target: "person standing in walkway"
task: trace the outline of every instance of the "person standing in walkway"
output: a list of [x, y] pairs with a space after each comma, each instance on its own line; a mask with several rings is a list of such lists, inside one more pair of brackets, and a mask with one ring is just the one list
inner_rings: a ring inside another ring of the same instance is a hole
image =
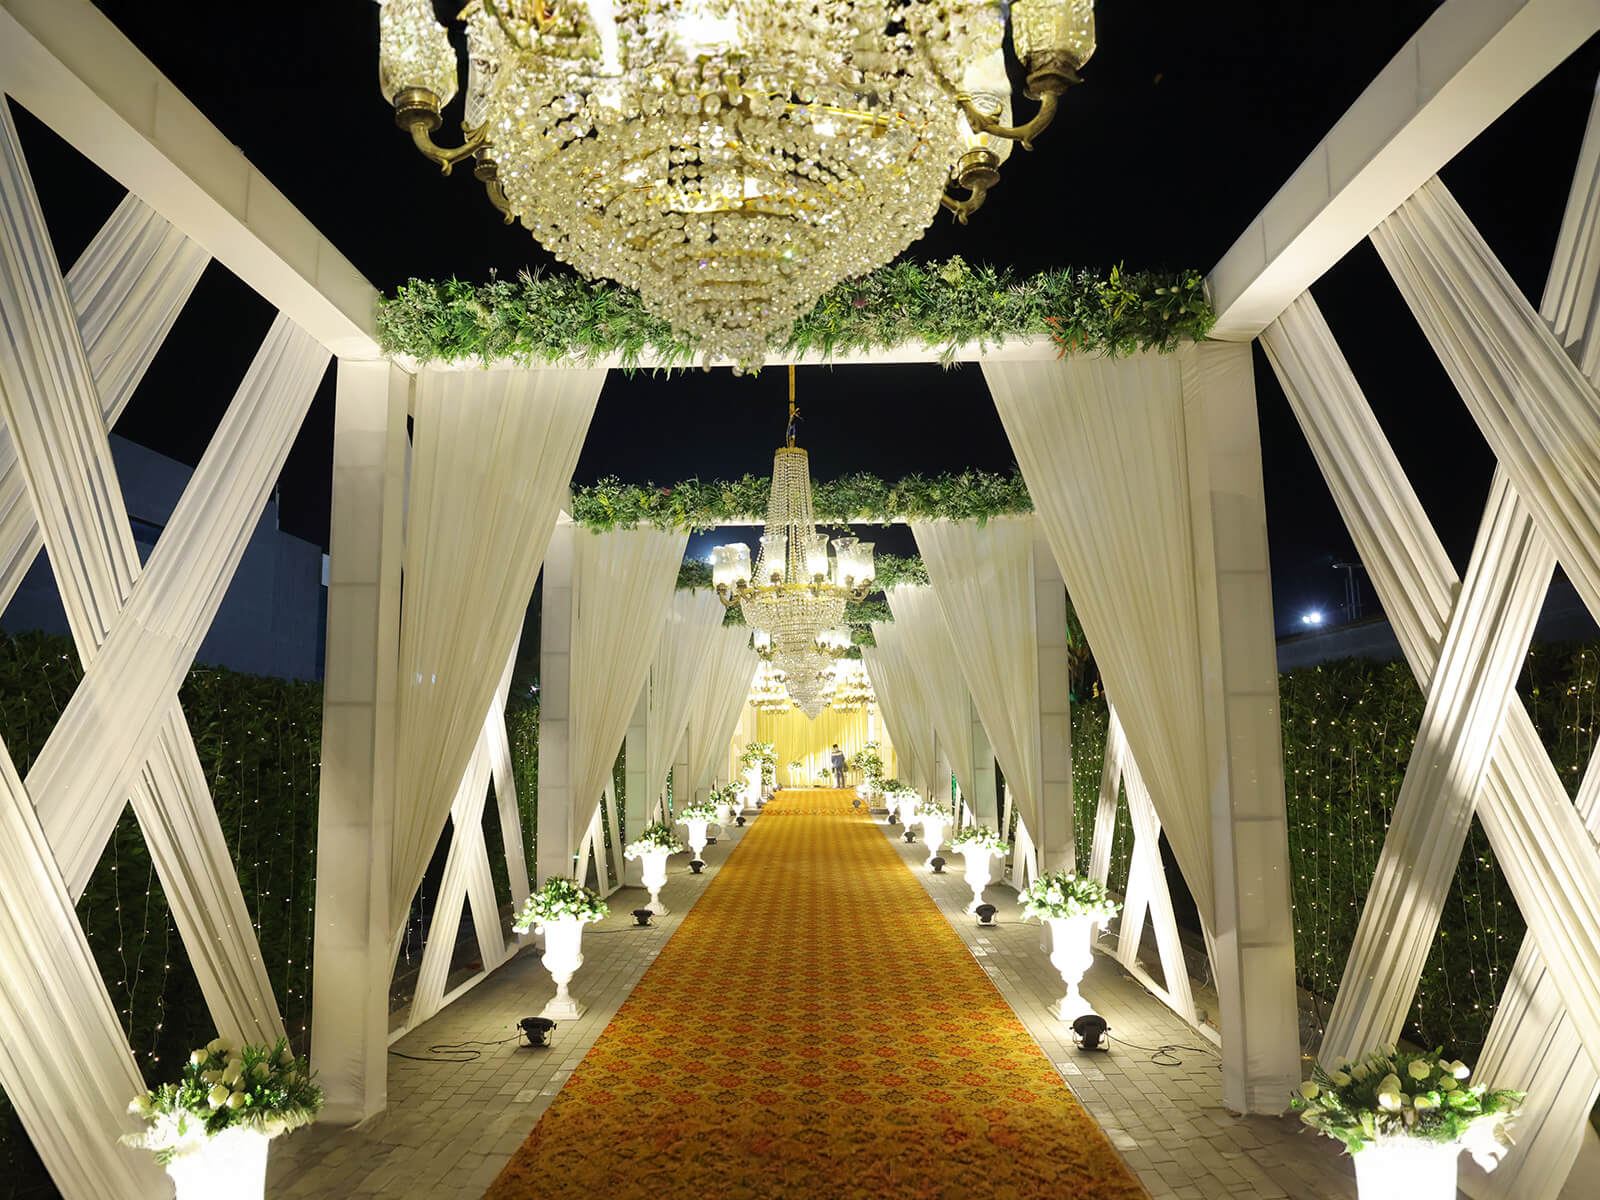
[[833, 744], [831, 752], [830, 761], [835, 778], [836, 788], [843, 789], [845, 785], [845, 774], [846, 758], [838, 744]]

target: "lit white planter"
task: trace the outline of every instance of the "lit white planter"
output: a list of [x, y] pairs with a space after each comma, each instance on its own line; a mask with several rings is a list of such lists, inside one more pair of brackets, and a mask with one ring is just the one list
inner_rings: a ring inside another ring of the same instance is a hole
[[708, 822], [700, 819], [687, 819], [680, 822], [686, 827], [687, 833], [686, 839], [693, 853], [693, 859], [702, 860], [702, 854], [707, 841], [707, 834]]
[[1092, 934], [1098, 919], [1094, 917], [1069, 917], [1065, 918], [1047, 918], [1051, 931], [1051, 964], [1056, 968], [1067, 987], [1067, 994], [1049, 1009], [1058, 1019], [1069, 1022], [1093, 1010], [1079, 991], [1082, 978], [1093, 963]]
[[540, 1016], [557, 1021], [577, 1020], [587, 1008], [570, 995], [568, 986], [574, 974], [584, 961], [581, 951], [582, 932], [585, 922], [569, 917], [546, 923], [543, 927], [544, 944], [543, 965], [549, 971], [557, 987], [556, 995], [545, 1007]]
[[205, 1140], [194, 1149], [175, 1156], [165, 1167], [175, 1186], [176, 1200], [217, 1200], [222, 1197], [250, 1200], [263, 1197], [270, 1136], [260, 1130], [237, 1125]]
[[884, 793], [884, 806], [886, 813], [885, 825], [891, 825], [895, 823], [896, 815], [900, 802], [899, 795], [891, 793]]
[[1457, 1200], [1457, 1168], [1461, 1146], [1456, 1143], [1439, 1143], [1399, 1136], [1375, 1142], [1353, 1155], [1359, 1200]]
[[928, 849], [925, 865], [931, 870], [932, 860], [937, 856], [947, 829], [947, 823], [943, 818], [924, 816], [917, 819], [922, 826], [924, 839]]
[[966, 909], [967, 914], [973, 914], [983, 902], [983, 890], [991, 881], [991, 865], [994, 854], [992, 850], [976, 847], [972, 847], [963, 852], [965, 863], [964, 877], [973, 894], [972, 899]]
[[647, 851], [640, 856], [642, 885], [650, 891], [650, 902], [646, 907], [656, 915], [667, 915], [670, 911], [660, 899], [659, 894], [667, 881], [667, 873], [666, 864], [669, 857], [669, 851], [664, 849]]

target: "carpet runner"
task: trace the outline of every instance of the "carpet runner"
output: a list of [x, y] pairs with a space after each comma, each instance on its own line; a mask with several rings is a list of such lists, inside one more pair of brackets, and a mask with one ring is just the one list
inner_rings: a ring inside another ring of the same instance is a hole
[[487, 1193], [490, 1200], [706, 1197], [765, 1200], [771, 1197], [1132, 1200], [1147, 1196], [872, 820], [851, 805], [853, 791], [782, 791], [770, 802]]

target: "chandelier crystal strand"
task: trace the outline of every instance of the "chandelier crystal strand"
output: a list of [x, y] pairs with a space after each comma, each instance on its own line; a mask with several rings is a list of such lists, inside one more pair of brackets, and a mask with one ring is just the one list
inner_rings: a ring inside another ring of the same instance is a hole
[[[923, 233], [943, 204], [964, 222], [995, 183], [1009, 140], [1027, 140], [1047, 123], [1057, 97], [1077, 76], [1056, 64], [1083, 62], [1092, 48], [1091, 0], [1016, 0], [1013, 37], [1034, 97], [1050, 95], [1049, 111], [1018, 131], [1010, 129], [1010, 95], [1004, 69], [1005, 5], [996, 0], [475, 0], [465, 6], [469, 63], [465, 122], [470, 144], [449, 152], [429, 140], [456, 85], [454, 54], [428, 0], [384, 0], [381, 19], [381, 75], [386, 96], [425, 154], [446, 166], [473, 151], [492, 200], [560, 259], [590, 278], [607, 277], [637, 290], [645, 305], [704, 355], [753, 369], [833, 284], [889, 262]], [[946, 195], [947, 186], [967, 189], [964, 201]]]

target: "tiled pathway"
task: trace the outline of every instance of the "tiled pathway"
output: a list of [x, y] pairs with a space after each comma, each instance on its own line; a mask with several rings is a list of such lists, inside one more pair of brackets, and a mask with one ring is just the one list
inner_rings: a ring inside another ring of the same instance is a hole
[[[663, 897], [675, 911], [650, 931], [629, 929], [626, 913], [643, 901], [643, 892], [623, 891], [611, 899], [614, 916], [585, 933], [585, 961], [574, 991], [592, 1006], [581, 1022], [558, 1028], [553, 1049], [538, 1052], [513, 1044], [486, 1048], [478, 1061], [458, 1066], [390, 1059], [390, 1109], [356, 1130], [317, 1126], [277, 1142], [272, 1153], [269, 1197], [389, 1196], [411, 1200], [477, 1200], [536, 1121], [743, 833], [707, 850], [708, 876], [696, 878], [675, 870]], [[1086, 1056], [1071, 1045], [1045, 1008], [1062, 989], [1039, 946], [1038, 926], [1020, 924], [1011, 890], [992, 886], [986, 897], [999, 908], [996, 929], [979, 931], [963, 911], [969, 894], [959, 874], [960, 855], [948, 855], [955, 873], [935, 878], [919, 868], [926, 849], [894, 841], [897, 848], [1091, 1114], [1098, 1120], [1156, 1200], [1354, 1200], [1354, 1177], [1331, 1143], [1306, 1133], [1290, 1118], [1232, 1117], [1220, 1107], [1220, 1062], [1207, 1051], [1179, 1051], [1177, 1068], [1157, 1066], [1148, 1052], [1117, 1045], [1109, 1055]], [[518, 1018], [537, 1013], [554, 989], [534, 954], [528, 951], [393, 1048], [420, 1056], [433, 1043], [509, 1037]], [[1142, 1046], [1205, 1045], [1198, 1035], [1126, 976], [1109, 956], [1098, 956], [1083, 988], [1122, 1039]]]

